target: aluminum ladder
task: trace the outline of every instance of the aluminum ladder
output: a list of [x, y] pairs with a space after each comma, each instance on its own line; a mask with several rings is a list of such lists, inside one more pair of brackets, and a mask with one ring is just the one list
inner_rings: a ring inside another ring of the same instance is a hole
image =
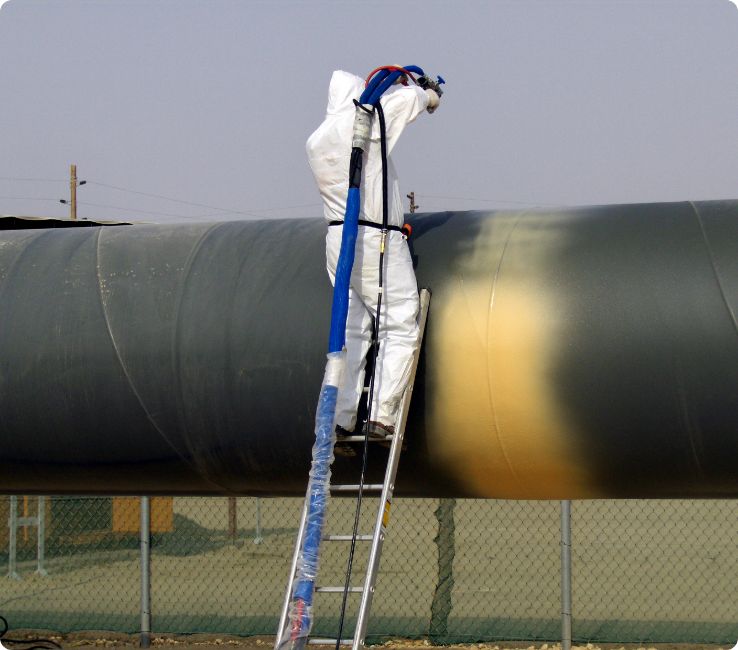
[[[363, 650], [369, 617], [386, 531], [389, 521], [391, 506], [408, 413], [426, 325], [431, 294], [428, 289], [421, 289], [419, 298], [418, 345], [412, 358], [408, 383], [400, 401], [394, 434], [391, 438], [389, 454], [383, 484], [363, 484], [363, 493], [380, 495], [374, 528], [372, 534], [360, 534], [356, 536], [356, 542], [371, 542], [363, 586], [349, 586], [349, 592], [362, 594], [353, 638], [341, 639], [340, 646], [351, 646], [353, 650]], [[307, 499], [303, 506], [300, 524], [292, 560], [289, 579], [275, 643], [275, 650], [279, 644], [280, 638], [288, 623], [289, 606], [292, 599], [299, 554], [305, 532], [308, 506]], [[331, 494], [359, 493], [361, 485], [357, 484], [330, 485]], [[316, 586], [315, 593], [344, 594], [345, 586]], [[322, 638], [308, 638], [308, 645], [336, 646], [337, 639]], [[330, 534], [323, 537], [323, 541], [352, 542], [353, 535]], [[344, 437], [345, 442], [364, 442], [364, 435]]]

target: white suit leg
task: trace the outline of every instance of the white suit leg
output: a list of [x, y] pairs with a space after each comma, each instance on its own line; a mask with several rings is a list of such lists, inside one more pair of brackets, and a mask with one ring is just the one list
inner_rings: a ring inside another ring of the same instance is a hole
[[380, 317], [379, 338], [380, 347], [375, 380], [375, 398], [371, 418], [388, 425], [394, 425], [400, 399], [408, 381], [412, 356], [416, 348], [418, 331], [417, 320], [419, 302], [417, 286], [408, 245], [399, 233], [391, 231], [388, 236], [385, 257], [383, 303]]
[[[417, 318], [419, 303], [417, 285], [408, 246], [400, 233], [391, 230], [387, 237], [384, 256], [383, 299], [379, 332], [379, 354], [375, 376], [374, 399], [370, 418], [393, 426], [400, 397], [407, 383], [411, 359], [417, 344]], [[353, 428], [363, 385], [367, 353], [371, 343], [371, 324], [375, 317], [379, 282], [378, 264], [381, 233], [377, 229], [360, 228], [352, 274], [346, 336], [347, 366], [338, 398], [336, 423], [349, 430]], [[341, 231], [337, 228], [329, 228], [327, 240], [327, 268], [333, 283], [340, 248]]]
[[346, 366], [341, 387], [339, 389], [336, 408], [336, 424], [349, 431], [354, 431], [358, 407], [364, 385], [366, 361], [367, 354], [371, 343], [372, 319], [361, 298], [354, 290], [350, 287], [346, 337]]
[[[335, 423], [351, 432], [355, 427], [358, 407], [363, 388], [367, 353], [371, 344], [372, 322], [372, 315], [368, 310], [360, 293], [354, 287], [361, 286], [363, 261], [366, 257], [364, 249], [364, 233], [360, 232], [357, 238], [356, 252], [349, 291], [349, 304], [346, 329], [346, 365], [337, 400]], [[337, 227], [329, 227], [326, 239], [326, 264], [331, 283], [335, 285], [335, 273], [341, 247], [342, 229]]]

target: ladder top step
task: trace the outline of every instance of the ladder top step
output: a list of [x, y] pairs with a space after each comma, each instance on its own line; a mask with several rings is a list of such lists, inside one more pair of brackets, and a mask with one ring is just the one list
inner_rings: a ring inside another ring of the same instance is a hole
[[[323, 540], [328, 541], [352, 541], [353, 535], [334, 534], [336, 535], [327, 535], [323, 537]], [[373, 535], [369, 534], [365, 534], [356, 536], [356, 541], [370, 541], [373, 539]]]
[[[316, 592], [325, 593], [344, 593], [345, 589], [344, 586], [320, 586], [316, 588]], [[362, 593], [364, 589], [363, 586], [355, 586], [347, 588], [350, 593]]]
[[[337, 639], [333, 638], [312, 638], [308, 640], [308, 645], [330, 645], [335, 646]], [[340, 641], [340, 645], [353, 645], [353, 639], [343, 639]]]
[[[356, 442], [364, 442], [366, 438], [364, 435], [350, 435], [350, 436], [342, 436], [338, 442], [347, 442], [351, 443]], [[383, 442], [390, 442], [394, 439], [394, 435], [389, 435], [382, 439], [369, 437], [368, 442], [372, 443]]]

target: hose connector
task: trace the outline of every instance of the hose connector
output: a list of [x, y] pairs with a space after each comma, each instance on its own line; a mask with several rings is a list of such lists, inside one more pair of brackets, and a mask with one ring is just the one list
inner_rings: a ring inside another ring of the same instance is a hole
[[360, 148], [363, 152], [367, 150], [368, 145], [371, 134], [373, 111], [373, 106], [365, 106], [357, 102], [353, 129], [352, 144], [352, 148]]

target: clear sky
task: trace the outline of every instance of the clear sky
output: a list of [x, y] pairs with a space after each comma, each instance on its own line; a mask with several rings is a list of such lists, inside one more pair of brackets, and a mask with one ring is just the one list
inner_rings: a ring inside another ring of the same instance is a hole
[[8, 0], [0, 10], [0, 214], [66, 216], [69, 210], [57, 200], [68, 196], [69, 163], [76, 163], [87, 184], [78, 190], [79, 217], [168, 221], [321, 215], [319, 201], [305, 158], [304, 142], [323, 117], [330, 71], [341, 68], [363, 75], [382, 63], [416, 64], [448, 80], [440, 110], [410, 126], [393, 155], [405, 191], [415, 190], [421, 210], [508, 208], [544, 205], [738, 198], [738, 9], [728, 0], [460, 0], [450, 1], [228, 0]]

